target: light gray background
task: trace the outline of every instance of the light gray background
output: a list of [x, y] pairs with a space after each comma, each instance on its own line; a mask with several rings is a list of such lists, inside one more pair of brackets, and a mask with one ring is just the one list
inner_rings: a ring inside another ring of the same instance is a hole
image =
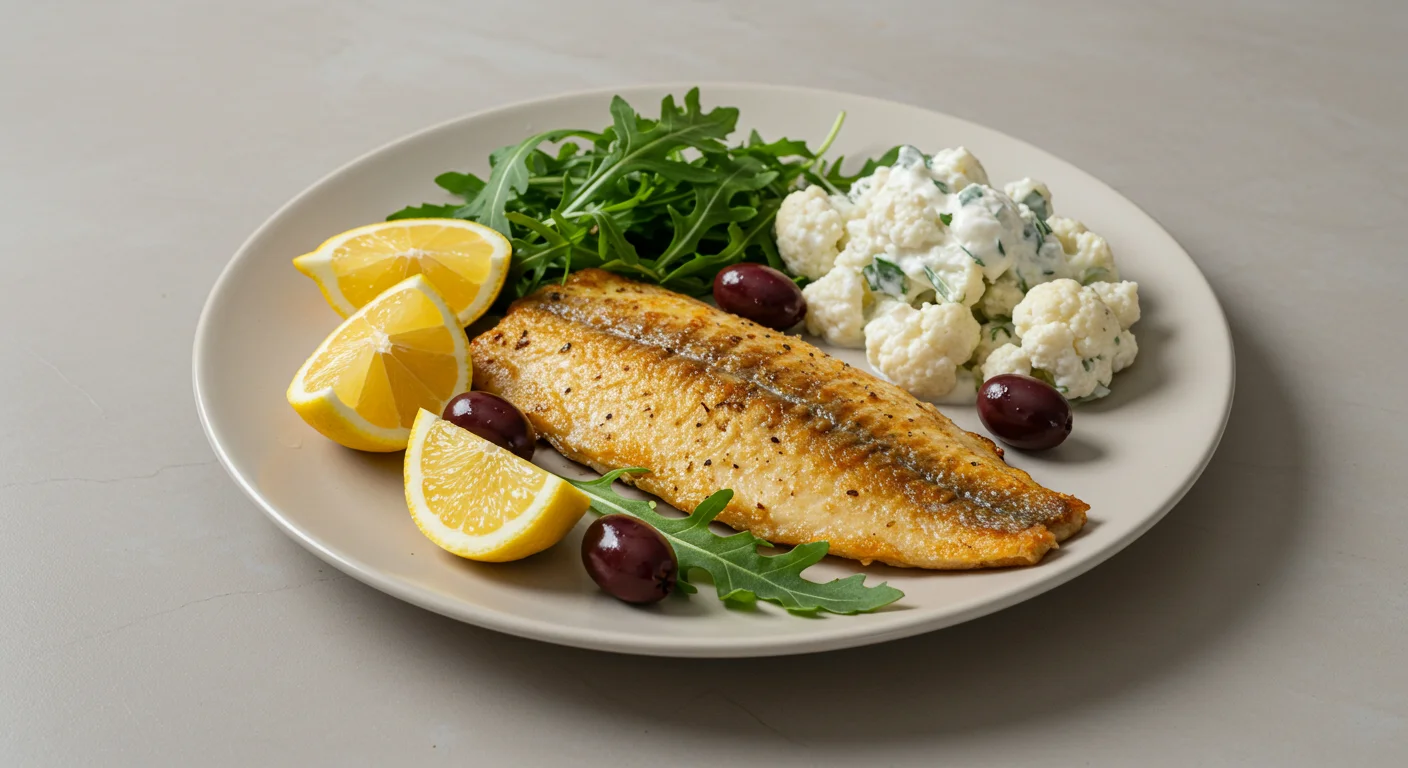
[[[583, 764], [1122, 765], [1396, 763], [1408, 752], [1408, 516], [1397, 488], [1405, 469], [1404, 324], [1391, 318], [1408, 287], [1408, 16], [1402, 4], [1218, 3], [749, 3], [619, 2], [458, 4], [449, 2], [2, 3], [0, 13], [0, 425], [0, 765], [215, 764]], [[277, 532], [216, 466], [193, 413], [189, 366], [194, 323], [213, 279], [245, 236], [290, 196], [345, 160], [408, 132], [477, 109], [566, 90], [662, 80], [759, 80], [865, 92], [948, 111], [1036, 143], [1105, 179], [1157, 217], [1201, 264], [1227, 310], [1237, 347], [1238, 392], [1225, 441], [1200, 483], [1154, 531], [1090, 575], [1003, 613], [909, 641], [817, 656], [750, 661], [693, 661], [634, 658], [559, 648], [476, 630], [399, 602], [341, 576]]]

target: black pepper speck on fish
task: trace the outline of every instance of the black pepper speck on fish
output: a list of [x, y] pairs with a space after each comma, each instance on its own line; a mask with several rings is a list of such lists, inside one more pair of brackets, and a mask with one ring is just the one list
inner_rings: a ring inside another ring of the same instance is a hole
[[[516, 301], [498, 327], [473, 340], [474, 387], [502, 395], [526, 413], [536, 431], [564, 455], [601, 471], [641, 465], [653, 472], [632, 477], [636, 486], [681, 509], [692, 509], [718, 488], [732, 488], [735, 496], [718, 520], [773, 542], [791, 544], [828, 540], [833, 555], [906, 567], [962, 569], [1033, 564], [1084, 525], [1088, 505], [1074, 497], [1044, 488], [1022, 470], [1009, 466], [991, 440], [959, 429], [932, 405], [829, 356], [802, 340], [768, 333], [759, 325], [662, 288], [639, 284], [600, 270], [583, 270], [566, 282]], [[609, 435], [600, 428], [608, 414], [614, 414]]]

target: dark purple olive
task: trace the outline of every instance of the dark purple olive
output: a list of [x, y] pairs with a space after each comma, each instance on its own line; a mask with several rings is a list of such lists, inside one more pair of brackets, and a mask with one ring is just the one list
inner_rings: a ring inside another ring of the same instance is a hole
[[599, 517], [588, 527], [582, 543], [582, 559], [587, 572], [604, 591], [625, 602], [637, 604], [654, 603], [666, 597], [675, 587], [678, 574], [678, 561], [670, 544], [655, 528], [631, 516], [620, 514]]
[[738, 315], [770, 328], [782, 331], [789, 329], [801, 322], [806, 314], [806, 303], [801, 291], [794, 281], [778, 270], [759, 264], [744, 263], [731, 266], [718, 273], [713, 284], [713, 296], [718, 306], [725, 311]]
[[1064, 397], [1052, 386], [1036, 378], [1015, 374], [1001, 374], [988, 379], [979, 390], [977, 408], [981, 420], [988, 430], [1001, 441], [1016, 448], [1027, 450], [1042, 450], [1052, 448], [1062, 443], [1072, 431], [1073, 419], [1071, 407]]
[[527, 460], [531, 460], [535, 449], [536, 436], [530, 424], [521, 411], [505, 399], [487, 392], [473, 391], [458, 395], [449, 401], [443, 410], [443, 418]]

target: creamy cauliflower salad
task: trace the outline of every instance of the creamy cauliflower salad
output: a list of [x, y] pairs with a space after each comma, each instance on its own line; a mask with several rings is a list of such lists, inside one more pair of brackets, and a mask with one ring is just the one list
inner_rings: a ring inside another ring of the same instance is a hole
[[855, 182], [848, 195], [833, 195], [817, 185], [789, 193], [777, 213], [775, 232], [779, 253], [790, 271], [811, 281], [804, 289], [807, 331], [837, 345], [865, 349], [869, 363], [880, 375], [922, 398], [951, 401], [972, 400], [979, 382], [1001, 373], [1020, 373], [1045, 379], [1072, 400], [1108, 395], [1113, 374], [1132, 364], [1139, 348], [1130, 327], [1140, 316], [1136, 282], [1121, 281], [1108, 243], [1076, 220], [1054, 216], [1050, 189], [1029, 177], [994, 188], [979, 160], [964, 147], [943, 150], [929, 158], [913, 147], [903, 147], [895, 163]]

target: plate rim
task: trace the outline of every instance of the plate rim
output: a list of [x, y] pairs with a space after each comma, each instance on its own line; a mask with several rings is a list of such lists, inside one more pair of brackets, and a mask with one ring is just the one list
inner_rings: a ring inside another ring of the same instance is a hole
[[[942, 629], [994, 613], [1057, 588], [1112, 558], [1162, 520], [1184, 497], [1203, 474], [1224, 437], [1236, 390], [1236, 352], [1229, 322], [1216, 292], [1195, 260], [1157, 218], [1108, 183], [1055, 154], [998, 129], [925, 106], [887, 98], [823, 88], [743, 81], [670, 82], [666, 81], [564, 91], [497, 105], [460, 115], [417, 130], [367, 150], [318, 178], [271, 213], [236, 249], [209, 289], [195, 327], [192, 351], [192, 384], [197, 416], [216, 459], [243, 493], [289, 537], [331, 566], [365, 584], [408, 603], [466, 623], [520, 637], [574, 647], [627, 654], [669, 657], [759, 657], [812, 653], [880, 643]], [[1228, 380], [1214, 436], [1181, 486], [1160, 508], [1118, 539], [1066, 569], [997, 597], [973, 598], [935, 616], [922, 616], [878, 629], [859, 622], [812, 635], [736, 638], [670, 638], [563, 625], [482, 608], [470, 603], [446, 599], [385, 575], [352, 555], [333, 550], [299, 528], [262, 495], [233, 462], [212, 425], [202, 381], [215, 301], [240, 264], [250, 256], [253, 246], [288, 213], [344, 173], [375, 156], [452, 127], [505, 112], [571, 99], [604, 98], [625, 92], [662, 91], [679, 94], [696, 87], [706, 93], [712, 89], [738, 89], [812, 94], [832, 98], [922, 110], [996, 135], [1056, 160], [1134, 207], [1151, 222], [1183, 253], [1208, 291], [1217, 310], [1217, 327], [1226, 343]]]

